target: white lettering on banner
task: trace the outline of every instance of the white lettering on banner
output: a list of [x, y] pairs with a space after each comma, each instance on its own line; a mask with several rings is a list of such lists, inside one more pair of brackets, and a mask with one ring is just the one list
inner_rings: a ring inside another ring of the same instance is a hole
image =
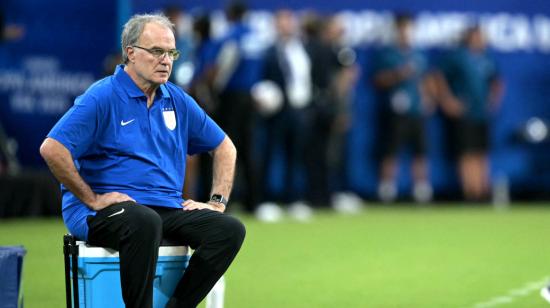
[[32, 57], [25, 60], [21, 69], [17, 70], [13, 69], [0, 69], [0, 95], [3, 91], [7, 95], [11, 109], [14, 113], [36, 113], [46, 115], [59, 115], [66, 111], [72, 104], [73, 99], [85, 91], [94, 81], [92, 73], [61, 71], [58, 59], [47, 57]]
[[437, 14], [426, 12], [422, 12], [418, 15], [414, 36], [415, 44], [420, 47], [448, 47], [458, 42], [460, 38], [461, 33], [465, 30], [467, 26], [473, 22], [474, 18], [471, 14], [465, 13], [441, 13]]
[[[487, 36], [489, 46], [500, 52], [535, 52], [550, 53], [550, 17], [541, 14], [533, 16], [521, 14], [501, 12], [488, 14], [472, 12], [438, 12], [422, 11], [417, 14], [415, 31], [413, 37], [415, 45], [422, 48], [445, 47], [451, 46], [458, 41], [463, 31], [471, 24], [478, 22]], [[345, 32], [344, 37], [345, 43], [354, 46], [365, 46], [385, 44], [391, 41], [393, 33], [388, 29], [392, 29], [393, 14], [388, 11], [363, 10], [359, 11], [343, 10], [337, 14], [342, 19]], [[273, 43], [275, 36], [273, 25], [274, 20], [272, 12], [262, 11], [253, 11], [248, 14], [247, 21], [252, 30], [252, 37], [250, 41], [255, 41], [254, 50], [263, 50]], [[228, 23], [221, 11], [212, 12], [213, 29], [213, 36], [218, 38], [224, 35], [228, 29]]]
[[25, 82], [25, 78], [24, 74], [21, 74], [21, 72], [13, 70], [0, 70], [0, 91], [6, 91], [15, 89], [19, 89], [23, 88]]
[[391, 39], [392, 33], [386, 29], [391, 29], [392, 15], [390, 12], [382, 11], [384, 12], [364, 11], [359, 13], [351, 11], [344, 11], [338, 15], [340, 17], [343, 23], [345, 30], [344, 39], [349, 45], [369, 44], [388, 43]]
[[542, 15], [536, 15], [534, 18], [534, 26], [535, 36], [537, 41], [536, 42], [540, 49], [545, 52], [550, 52], [550, 18]]
[[[511, 14], [507, 13], [487, 14], [448, 12], [441, 13], [427, 12], [420, 12], [417, 16], [413, 37], [416, 46], [424, 48], [451, 46], [456, 43], [465, 29], [477, 21], [487, 36], [487, 40], [490, 46], [499, 52], [522, 52], [537, 51], [545, 53], [550, 53], [550, 18], [543, 15], [537, 15], [532, 18], [524, 14]], [[361, 12], [345, 11], [341, 13], [346, 31], [346, 42], [352, 46], [363, 45], [377, 45], [389, 43], [388, 31], [391, 27], [392, 17], [388, 12], [366, 11]]]
[[494, 48], [503, 52], [524, 51], [531, 51], [534, 47], [532, 37], [534, 34], [529, 19], [523, 15], [513, 15], [502, 13], [503, 14], [491, 15], [485, 15], [481, 17], [481, 24], [486, 33], [488, 42]]

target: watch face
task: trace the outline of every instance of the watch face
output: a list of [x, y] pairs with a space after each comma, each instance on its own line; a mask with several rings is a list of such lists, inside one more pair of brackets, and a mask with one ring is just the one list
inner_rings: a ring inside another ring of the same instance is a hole
[[221, 203], [225, 205], [227, 202], [223, 196], [218, 194], [213, 194], [215, 195], [212, 195], [210, 200], [214, 201], [215, 202]]

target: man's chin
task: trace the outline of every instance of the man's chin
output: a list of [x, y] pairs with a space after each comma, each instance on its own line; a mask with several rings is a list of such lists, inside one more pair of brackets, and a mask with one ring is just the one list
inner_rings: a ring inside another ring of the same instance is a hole
[[165, 72], [156, 72], [152, 77], [154, 78], [156, 82], [163, 84], [167, 82], [169, 80], [170, 74], [171, 73]]
[[167, 77], [165, 78], [157, 78], [155, 81], [155, 83], [160, 84], [164, 84], [168, 82], [169, 78]]

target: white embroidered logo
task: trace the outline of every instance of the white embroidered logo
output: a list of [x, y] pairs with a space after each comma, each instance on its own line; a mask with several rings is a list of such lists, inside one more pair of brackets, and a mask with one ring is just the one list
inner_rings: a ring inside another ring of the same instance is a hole
[[122, 214], [125, 210], [123, 207], [121, 210], [114, 213], [108, 216], [108, 218], [111, 217]]
[[121, 120], [120, 124], [122, 125], [120, 126], [125, 126], [133, 122], [135, 119], [132, 119], [128, 121]]

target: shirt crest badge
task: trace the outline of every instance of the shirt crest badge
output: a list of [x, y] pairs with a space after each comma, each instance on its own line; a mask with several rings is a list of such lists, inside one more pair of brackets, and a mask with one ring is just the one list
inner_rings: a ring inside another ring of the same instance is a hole
[[163, 112], [164, 123], [168, 129], [173, 130], [176, 128], [176, 120], [175, 113], [173, 109], [164, 109]]

